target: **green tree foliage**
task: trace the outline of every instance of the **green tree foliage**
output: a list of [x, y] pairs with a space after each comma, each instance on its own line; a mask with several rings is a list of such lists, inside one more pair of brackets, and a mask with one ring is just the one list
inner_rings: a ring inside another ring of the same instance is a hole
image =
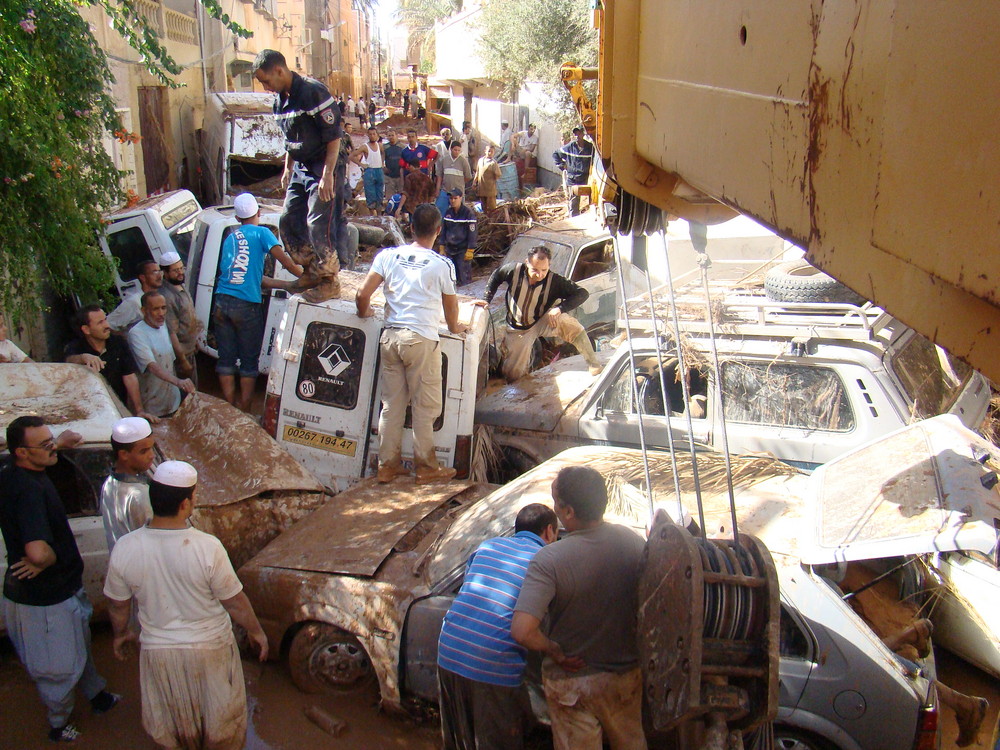
[[479, 19], [480, 49], [484, 64], [490, 77], [502, 82], [507, 96], [513, 99], [527, 80], [541, 82], [550, 101], [546, 114], [564, 125], [578, 121], [573, 105], [559, 78], [559, 69], [564, 62], [573, 61], [584, 66], [597, 66], [597, 33], [592, 27], [592, 0], [502, 0], [494, 0], [485, 5]]
[[[116, 28], [139, 54], [149, 71], [169, 86], [179, 69], [139, 13], [136, 0], [5, 0], [0, 10], [0, 177], [0, 307], [17, 317], [41, 307], [40, 285], [45, 281], [60, 295], [78, 294], [83, 299], [100, 299], [112, 286], [112, 269], [96, 242], [102, 227], [102, 211], [123, 201], [119, 174], [101, 142], [108, 132], [123, 142], [136, 142], [138, 137], [124, 131], [108, 91], [113, 79], [106, 57], [78, 10], [92, 4], [103, 8]], [[228, 20], [215, 0], [203, 0], [206, 10], [242, 37], [250, 34]]]
[[420, 71], [426, 73], [433, 72], [433, 64], [435, 55], [433, 30], [435, 24], [462, 10], [463, 0], [399, 0], [399, 7], [394, 14], [408, 30], [410, 48], [420, 48]]

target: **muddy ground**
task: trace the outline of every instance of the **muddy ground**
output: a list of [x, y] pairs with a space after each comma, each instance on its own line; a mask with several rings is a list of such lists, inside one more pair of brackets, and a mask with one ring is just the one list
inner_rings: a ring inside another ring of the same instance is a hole
[[[250, 728], [246, 747], [255, 750], [312, 750], [317, 747], [365, 750], [429, 750], [441, 748], [437, 722], [427, 720], [420, 722], [380, 713], [375, 690], [351, 696], [309, 696], [298, 691], [291, 682], [285, 663], [243, 661], [250, 712]], [[142, 750], [156, 748], [141, 728], [137, 656], [122, 664], [112, 657], [110, 628], [105, 622], [94, 625], [94, 659], [112, 690], [125, 695], [125, 701], [106, 716], [93, 717], [81, 696], [73, 719], [83, 734], [75, 744], [81, 750], [115, 748]], [[45, 713], [33, 686], [5, 638], [0, 643], [0, 748], [29, 750], [55, 747], [46, 738]], [[979, 743], [970, 746], [979, 750], [993, 749], [992, 727], [996, 727], [1000, 688], [996, 680], [944, 652], [937, 653], [943, 680], [955, 688], [987, 696], [992, 705]], [[347, 722], [347, 731], [337, 739], [326, 734], [305, 718], [302, 710], [314, 704]], [[946, 709], [942, 714], [942, 749], [953, 750], [957, 732], [952, 715]], [[543, 737], [535, 740], [533, 750], [548, 747]]]

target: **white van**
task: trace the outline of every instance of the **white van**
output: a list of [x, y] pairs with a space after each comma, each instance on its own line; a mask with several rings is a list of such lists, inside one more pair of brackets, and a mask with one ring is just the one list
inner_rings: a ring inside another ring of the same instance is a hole
[[[290, 296], [280, 327], [268, 378], [263, 427], [331, 491], [340, 492], [362, 477], [374, 473], [378, 462], [378, 422], [381, 400], [379, 369], [379, 339], [383, 325], [381, 289], [371, 299], [376, 315], [365, 319], [357, 317], [354, 296], [365, 275], [341, 270], [341, 297], [315, 305], [297, 295]], [[475, 403], [488, 326], [488, 312], [471, 304], [471, 299], [459, 296], [461, 318], [470, 328], [463, 334], [448, 333], [442, 318], [441, 339], [443, 407], [434, 424], [435, 448], [440, 464], [458, 468], [458, 478], [466, 478], [470, 471]], [[408, 419], [403, 441], [403, 463], [412, 468], [412, 435]]]

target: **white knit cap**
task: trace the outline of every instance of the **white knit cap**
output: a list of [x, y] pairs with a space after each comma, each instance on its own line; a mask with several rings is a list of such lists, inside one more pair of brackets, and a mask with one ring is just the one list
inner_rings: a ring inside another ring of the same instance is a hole
[[170, 460], [159, 464], [154, 472], [153, 481], [169, 486], [181, 488], [195, 487], [198, 477], [197, 472], [193, 466], [187, 462]]
[[123, 444], [130, 444], [151, 436], [151, 428], [150, 424], [146, 419], [139, 417], [127, 417], [119, 420], [113, 425], [112, 432], [112, 438], [117, 442]]
[[258, 203], [255, 197], [249, 193], [243, 193], [235, 197], [234, 203], [235, 215], [238, 219], [247, 219], [253, 217], [258, 213], [259, 209]]
[[170, 266], [180, 261], [181, 259], [178, 253], [174, 251], [167, 251], [166, 253], [162, 254], [159, 263], [160, 266]]

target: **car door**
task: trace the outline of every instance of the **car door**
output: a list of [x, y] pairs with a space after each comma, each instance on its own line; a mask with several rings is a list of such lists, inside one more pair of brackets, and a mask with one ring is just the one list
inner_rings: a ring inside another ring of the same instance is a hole
[[327, 487], [335, 491], [341, 491], [362, 476], [371, 437], [369, 427], [376, 396], [375, 385], [378, 366], [378, 342], [382, 324], [379, 318], [359, 318], [353, 310], [353, 304], [338, 300], [316, 305], [307, 303], [299, 297], [292, 297], [283, 325], [291, 327], [282, 333], [283, 346], [272, 366], [283, 368], [280, 410], [277, 418], [276, 439]]
[[108, 226], [101, 240], [102, 249], [116, 261], [115, 286], [120, 297], [141, 291], [141, 287], [135, 273], [138, 262], [146, 260], [159, 260], [162, 253], [172, 248], [161, 248], [147, 217], [142, 214], [116, 221]]

